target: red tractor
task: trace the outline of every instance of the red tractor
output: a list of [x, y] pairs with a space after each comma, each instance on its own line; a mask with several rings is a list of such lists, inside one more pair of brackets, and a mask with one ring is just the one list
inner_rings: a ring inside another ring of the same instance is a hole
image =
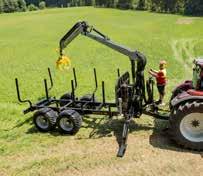
[[170, 103], [170, 108], [171, 112], [170, 119], [169, 132], [174, 140], [179, 144], [187, 148], [199, 150], [203, 149], [203, 59], [197, 59], [194, 61], [193, 76], [193, 80], [189, 81], [185, 81], [185, 82], [177, 87], [173, 92]]

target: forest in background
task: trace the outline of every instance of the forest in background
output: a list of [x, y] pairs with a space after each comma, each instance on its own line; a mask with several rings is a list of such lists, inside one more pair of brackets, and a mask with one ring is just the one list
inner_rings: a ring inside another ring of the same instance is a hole
[[98, 7], [115, 8], [123, 9], [142, 10], [148, 10], [153, 12], [166, 13], [184, 14], [187, 15], [199, 15], [199, 16], [203, 15], [203, 1], [201, 0], [43, 0], [45, 1], [39, 0], [0, 0], [0, 13], [6, 13], [24, 11], [30, 10], [28, 11], [43, 9], [47, 7], [51, 8], [52, 7], [61, 7], [59, 8], [67, 7], [90, 6]]

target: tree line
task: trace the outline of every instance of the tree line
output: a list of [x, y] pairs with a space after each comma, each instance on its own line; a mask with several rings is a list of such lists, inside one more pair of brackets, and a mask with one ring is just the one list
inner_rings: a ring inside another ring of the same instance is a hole
[[143, 10], [147, 10], [155, 12], [166, 13], [176, 13], [190, 15], [203, 15], [203, 0], [0, 0], [0, 13], [6, 12], [6, 13], [10, 12], [21, 11], [42, 9], [46, 7], [65, 7], [86, 6], [93, 6], [98, 7], [115, 8], [124, 9]]
[[0, 0], [0, 13], [4, 13], [19, 12], [24, 12], [28, 10], [31, 11], [40, 9], [44, 9], [46, 7], [46, 3], [43, 1], [38, 1], [38, 4], [36, 5], [33, 4], [28, 2], [29, 1], [21, 0]]

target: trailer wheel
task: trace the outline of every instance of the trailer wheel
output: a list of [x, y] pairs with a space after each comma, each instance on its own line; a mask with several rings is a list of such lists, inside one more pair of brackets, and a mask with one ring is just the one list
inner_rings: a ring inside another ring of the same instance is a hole
[[60, 132], [64, 134], [69, 134], [73, 135], [77, 133], [79, 130], [82, 124], [82, 118], [81, 116], [77, 111], [73, 110], [66, 110], [62, 111], [59, 115], [59, 117], [57, 121], [57, 125], [59, 129]]
[[58, 113], [50, 108], [45, 108], [41, 109], [36, 112], [33, 117], [33, 121], [37, 129], [42, 132], [47, 132], [55, 128], [56, 122], [57, 116], [58, 118]]
[[[92, 102], [92, 95], [91, 94], [87, 94], [83, 96], [80, 98], [80, 101]], [[87, 108], [90, 109], [94, 109], [98, 106], [92, 105], [87, 105]], [[95, 96], [95, 102], [98, 102], [96, 98]]]
[[[59, 103], [61, 107], [66, 105], [66, 104], [69, 102], [67, 101], [72, 99], [71, 93], [67, 93], [63, 95], [60, 97], [60, 103]], [[65, 100], [65, 101], [64, 102], [64, 100]]]
[[203, 102], [201, 103], [196, 101], [192, 102], [193, 103], [188, 102], [184, 104], [177, 107], [172, 111], [170, 119], [169, 132], [171, 135], [172, 139], [174, 139], [177, 143], [181, 145], [185, 148], [188, 148], [196, 150], [203, 150]]

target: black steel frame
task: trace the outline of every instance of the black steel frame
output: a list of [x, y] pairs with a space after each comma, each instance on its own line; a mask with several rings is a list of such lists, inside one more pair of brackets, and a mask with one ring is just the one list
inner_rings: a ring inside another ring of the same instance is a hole
[[[19, 86], [19, 82], [17, 78], [15, 79], [18, 101], [22, 103], [28, 103], [29, 107], [23, 111], [25, 115], [26, 114], [28, 113], [48, 106], [53, 109], [59, 112], [64, 110], [67, 109], [71, 109], [75, 110], [84, 115], [89, 114], [107, 115], [110, 117], [115, 116], [119, 114], [119, 111], [112, 111], [112, 107], [117, 107], [116, 103], [106, 102], [105, 91], [105, 84], [103, 80], [102, 83], [102, 102], [96, 102], [95, 99], [95, 93], [96, 93], [98, 89], [98, 85], [96, 69], [94, 67], [94, 72], [95, 88], [92, 94], [92, 101], [81, 101], [75, 96], [75, 92], [77, 87], [78, 86], [76, 72], [74, 67], [73, 70], [73, 74], [74, 80], [71, 80], [71, 96], [72, 96], [71, 100], [56, 99], [55, 97], [51, 97], [49, 96], [49, 92], [53, 87], [53, 82], [52, 75], [50, 69], [51, 68], [48, 68], [48, 72], [50, 83], [50, 87], [48, 87], [47, 79], [44, 79], [45, 98], [41, 100], [34, 104], [29, 99], [23, 100], [22, 100]], [[59, 103], [62, 101], [67, 103], [65, 106], [59, 107]], [[91, 108], [88, 108], [88, 105], [92, 105], [89, 107], [95, 106], [96, 108], [95, 109]], [[119, 76], [119, 68], [117, 71]]]
[[[110, 118], [114, 116], [123, 115], [125, 120], [124, 122], [122, 135], [117, 156], [121, 157], [124, 156], [125, 151], [127, 146], [127, 140], [129, 129], [129, 124], [132, 118], [131, 113], [127, 112], [123, 112], [122, 108], [122, 100], [117, 102], [107, 102], [105, 95], [105, 83], [103, 80], [101, 84], [102, 86], [102, 102], [95, 101], [95, 94], [98, 89], [98, 83], [96, 69], [93, 70], [94, 75], [95, 87], [92, 93], [91, 97], [91, 101], [82, 101], [76, 97], [75, 92], [78, 86], [77, 77], [75, 68], [73, 68], [73, 78], [75, 78], [71, 80], [71, 100], [63, 99], [58, 99], [54, 97], [50, 97], [49, 94], [50, 90], [52, 89], [54, 85], [50, 68], [48, 68], [48, 74], [49, 78], [50, 86], [48, 86], [47, 79], [44, 79], [45, 98], [33, 104], [29, 99], [22, 100], [20, 90], [19, 83], [17, 78], [15, 79], [17, 95], [18, 101], [22, 103], [28, 103], [29, 107], [23, 111], [25, 115], [26, 114], [33, 111], [39, 110], [39, 109], [48, 107], [58, 112], [59, 113], [65, 110], [71, 109], [76, 111], [82, 115], [94, 114], [99, 115], [104, 115]], [[143, 113], [147, 114], [160, 119], [168, 120], [168, 116], [159, 114], [158, 112], [158, 108], [153, 102], [153, 88], [153, 84], [149, 84], [148, 87], [152, 91], [150, 95], [148, 94], [151, 98], [144, 106], [143, 104]], [[118, 82], [122, 82], [123, 77], [127, 82], [130, 78], [126, 79], [127, 72], [120, 76], [120, 71], [121, 70], [117, 69]], [[65, 106], [59, 106], [61, 102], [66, 102]], [[150, 105], [151, 111], [147, 110]], [[151, 89], [150, 88], [151, 85]]]

